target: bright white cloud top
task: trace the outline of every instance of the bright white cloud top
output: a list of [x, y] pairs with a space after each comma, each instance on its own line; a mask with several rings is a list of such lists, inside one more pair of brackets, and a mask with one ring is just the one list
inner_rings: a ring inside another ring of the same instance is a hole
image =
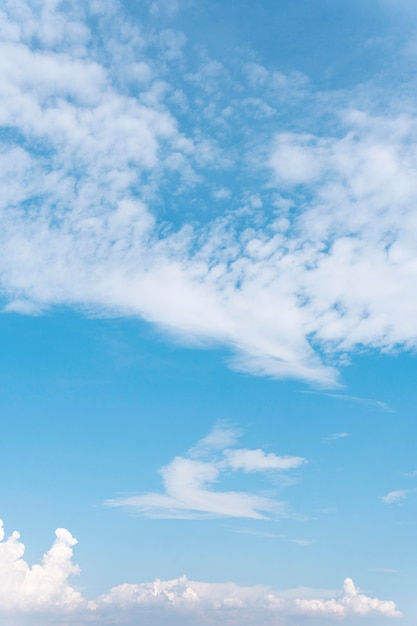
[[41, 564], [35, 564], [31, 568], [23, 558], [25, 547], [20, 541], [20, 534], [15, 531], [6, 540], [2, 521], [0, 521], [0, 610], [4, 612], [62, 611], [79, 609], [85, 605], [80, 593], [68, 584], [68, 576], [79, 573], [79, 567], [72, 563], [73, 552], [72, 548], [77, 542], [67, 530], [62, 528], [56, 530], [56, 539], [52, 547], [44, 556]]
[[[79, 567], [72, 562], [72, 547], [77, 543], [67, 529], [56, 529], [56, 539], [52, 547], [44, 556], [41, 564], [30, 566], [23, 558], [25, 547], [20, 541], [19, 533], [15, 532], [4, 541], [4, 530], [1, 522], [0, 549], [0, 612], [6, 620], [10, 614], [43, 614], [46, 622], [49, 613], [57, 623], [63, 623], [72, 614], [80, 625], [108, 619], [114, 611], [118, 616], [117, 623], [133, 624], [139, 619], [146, 619], [148, 623], [156, 624], [159, 619], [169, 619], [171, 623], [189, 623], [193, 619], [216, 620], [220, 623], [230, 623], [228, 618], [237, 619], [243, 624], [254, 624], [252, 610], [261, 621], [256, 623], [269, 624], [279, 615], [316, 615], [342, 618], [351, 615], [378, 615], [386, 617], [397, 617], [401, 616], [394, 602], [381, 600], [361, 594], [349, 577], [345, 580], [342, 592], [333, 599], [288, 598], [292, 592], [279, 593], [264, 587], [243, 587], [230, 583], [216, 584], [190, 581], [184, 576], [174, 580], [166, 581], [157, 580], [153, 583], [123, 584], [113, 588], [109, 593], [88, 601], [68, 583], [68, 577], [79, 573]], [[304, 590], [303, 595], [310, 595], [314, 590]]]

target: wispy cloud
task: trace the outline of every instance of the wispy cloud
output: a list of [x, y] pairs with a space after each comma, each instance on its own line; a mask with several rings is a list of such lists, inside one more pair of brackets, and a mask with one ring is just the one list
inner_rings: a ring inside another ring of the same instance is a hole
[[378, 573], [389, 574], [396, 574], [400, 572], [401, 571], [397, 569], [387, 568], [371, 568], [371, 570], [370, 571]]
[[198, 441], [195, 446], [192, 447], [189, 452], [193, 456], [204, 456], [204, 454], [211, 454], [217, 450], [223, 450], [232, 446], [236, 443], [242, 434], [240, 430], [226, 422], [219, 422], [206, 436]]
[[351, 435], [350, 433], [342, 432], [340, 433], [334, 433], [324, 438], [324, 441], [335, 441], [346, 438], [350, 437]]
[[338, 393], [325, 392], [309, 390], [299, 390], [299, 393], [315, 395], [319, 395], [325, 397], [333, 398], [339, 400], [356, 403], [367, 405], [373, 407], [378, 408], [383, 411], [389, 413], [395, 413], [395, 410], [386, 403], [382, 401], [373, 399], [346, 394]]
[[416, 489], [401, 489], [403, 490], [398, 490], [390, 492], [384, 496], [381, 496], [381, 500], [386, 504], [390, 505], [391, 504], [400, 502], [406, 499], [411, 493], [416, 492]]
[[222, 491], [214, 488], [224, 474], [235, 473], [241, 470], [245, 473], [252, 472], [285, 472], [303, 465], [307, 461], [303, 457], [279, 456], [272, 453], [267, 454], [261, 449], [255, 450], [223, 447], [237, 441], [237, 432], [230, 427], [218, 425], [205, 437], [192, 447], [185, 457], [177, 456], [166, 466], [160, 470], [165, 491], [158, 493], [151, 493], [118, 498], [106, 502], [110, 506], [127, 507], [149, 517], [179, 518], [236, 517], [262, 519], [270, 515], [290, 515], [289, 507], [285, 503], [250, 492], [242, 491]]
[[238, 534], [242, 534], [262, 537], [270, 539], [275, 539], [289, 543], [291, 543], [304, 547], [311, 546], [314, 542], [310, 540], [304, 539], [294, 538], [290, 538], [284, 534], [274, 533], [262, 531], [258, 531], [253, 529], [239, 529], [232, 531]]

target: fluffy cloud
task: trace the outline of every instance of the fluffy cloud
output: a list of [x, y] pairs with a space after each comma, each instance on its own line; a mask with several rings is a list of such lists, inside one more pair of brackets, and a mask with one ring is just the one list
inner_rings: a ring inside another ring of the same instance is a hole
[[242, 469], [246, 472], [254, 472], [270, 470], [287, 470], [296, 468], [306, 462], [305, 458], [290, 456], [278, 456], [273, 453], [266, 453], [260, 449], [255, 450], [242, 449], [238, 450], [226, 450], [225, 455], [230, 466], [233, 470]]
[[56, 530], [56, 539], [49, 551], [45, 553], [41, 563], [30, 567], [23, 558], [25, 547], [21, 542], [19, 532], [14, 532], [4, 541], [3, 521], [0, 521], [0, 610], [14, 612], [48, 611], [52, 610], [63, 611], [72, 611], [84, 606], [85, 602], [80, 593], [68, 585], [68, 577], [79, 573], [79, 567], [72, 563], [73, 552], [72, 548], [77, 542], [67, 530], [62, 528]]
[[[304, 77], [273, 73], [258, 64], [246, 64], [238, 77], [216, 59], [202, 58], [197, 71], [188, 71], [184, 34], [167, 31], [160, 33], [127, 22], [118, 3], [44, 2], [21, 0], [5, 2], [0, 17], [1, 42], [0, 53], [0, 246], [0, 281], [5, 312], [36, 313], [55, 305], [68, 305], [101, 314], [139, 316], [187, 342], [223, 344], [232, 351], [231, 366], [256, 375], [299, 378], [318, 385], [337, 385], [337, 364], [360, 346], [386, 350], [417, 345], [417, 305], [411, 297], [417, 276], [416, 223], [417, 116], [359, 111], [352, 105], [334, 116], [331, 133], [279, 132], [274, 121], [277, 107], [302, 107], [305, 99], [316, 102], [318, 117], [333, 94], [317, 99]], [[215, 196], [227, 173], [230, 195]], [[225, 142], [224, 136], [238, 136], [236, 145]], [[195, 209], [197, 196], [206, 210]], [[150, 3], [158, 12], [165, 3]]]
[[152, 583], [122, 584], [93, 600], [88, 601], [77, 591], [68, 584], [68, 577], [79, 573], [79, 568], [72, 563], [72, 547], [77, 543], [67, 529], [57, 529], [55, 543], [44, 556], [41, 564], [36, 564], [31, 567], [22, 558], [25, 549], [16, 531], [5, 541], [3, 527], [1, 522], [0, 545], [0, 611], [10, 624], [38, 624], [36, 615], [42, 615], [42, 623], [75, 623], [79, 626], [90, 623], [122, 624], [134, 624], [146, 618], [148, 624], [165, 624], [188, 623], [192, 625], [207, 623], [241, 624], [249, 626], [256, 624], [276, 624], [279, 617], [284, 625], [292, 615], [339, 617], [377, 615], [396, 618], [400, 614], [393, 601], [384, 601], [361, 594], [350, 579], [345, 580], [343, 591], [334, 597], [314, 599], [314, 590], [298, 590], [278, 592], [264, 586], [240, 586], [233, 583], [207, 583], [187, 580], [186, 576], [168, 581], [157, 580]]
[[[156, 581], [150, 584], [130, 585], [126, 584], [113, 588], [110, 593], [98, 598], [97, 606], [115, 607], [126, 610], [139, 609], [146, 607], [159, 607], [166, 610], [170, 608], [188, 617], [199, 615], [203, 618], [208, 618], [208, 623], [215, 623], [216, 618], [221, 623], [251, 623], [255, 612], [257, 621], [252, 623], [272, 624], [276, 623], [277, 617], [295, 615], [312, 617], [316, 616], [342, 618], [352, 616], [365, 616], [378, 615], [382, 617], [397, 617], [401, 615], [392, 601], [384, 601], [359, 593], [352, 580], [348, 578], [344, 582], [343, 591], [334, 598], [324, 599], [291, 598], [291, 592], [279, 594], [266, 587], [243, 587], [230, 583], [222, 584], [204, 583], [188, 580], [183, 577], [169, 581]], [[304, 590], [304, 594], [311, 595], [313, 590]]]
[[350, 578], [344, 580], [343, 593], [338, 599], [322, 600], [310, 600], [296, 599], [294, 603], [296, 608], [301, 614], [343, 617], [350, 615], [358, 615], [363, 616], [373, 614], [377, 614], [388, 617], [398, 617], [402, 615], [396, 608], [395, 604], [391, 601], [384, 601], [361, 594]]
[[213, 431], [197, 443], [189, 452], [187, 457], [176, 457], [160, 471], [165, 489], [165, 493], [152, 493], [110, 500], [106, 503], [111, 506], [131, 507], [145, 515], [153, 517], [197, 518], [210, 517], [231, 517], [261, 519], [269, 514], [290, 515], [287, 504], [251, 492], [214, 490], [213, 486], [219, 482], [222, 474], [242, 470], [246, 472], [284, 471], [296, 468], [305, 463], [306, 459], [294, 456], [278, 456], [272, 453], [267, 454], [261, 449], [254, 450], [223, 447], [237, 441], [238, 433], [229, 427], [216, 426]]

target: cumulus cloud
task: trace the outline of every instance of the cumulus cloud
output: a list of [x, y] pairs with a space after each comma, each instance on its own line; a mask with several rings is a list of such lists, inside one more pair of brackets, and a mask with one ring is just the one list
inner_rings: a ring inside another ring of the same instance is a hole
[[[381, 600], [361, 594], [350, 578], [344, 580], [343, 591], [334, 598], [326, 599], [290, 598], [298, 591], [279, 593], [263, 586], [253, 587], [243, 587], [231, 583], [219, 584], [195, 582], [184, 577], [169, 581], [156, 581], [150, 584], [132, 585], [120, 585], [98, 599], [97, 606], [111, 606], [123, 609], [129, 609], [150, 606], [171, 607], [175, 610], [192, 612], [197, 615], [201, 610], [204, 616], [217, 617], [220, 623], [226, 621], [231, 612], [235, 623], [240, 619], [243, 624], [254, 623], [252, 612], [256, 611], [256, 618], [263, 624], [276, 623], [277, 616], [293, 615], [333, 617], [340, 618], [355, 616], [378, 615], [382, 617], [397, 617], [401, 616], [394, 602]], [[310, 595], [314, 590], [304, 590], [304, 594]]]
[[260, 449], [252, 450], [226, 447], [237, 440], [238, 432], [227, 426], [218, 425], [205, 437], [192, 447], [186, 457], [176, 457], [166, 466], [160, 470], [165, 492], [144, 494], [110, 500], [106, 503], [111, 506], [131, 507], [145, 515], [152, 517], [196, 518], [213, 517], [229, 517], [261, 519], [272, 514], [279, 515], [289, 515], [290, 511], [286, 503], [250, 492], [242, 491], [223, 491], [214, 488], [223, 475], [240, 470], [246, 472], [286, 471], [297, 468], [307, 462], [303, 457], [293, 456], [278, 456], [273, 453], [266, 453]]
[[370, 597], [359, 593], [358, 589], [350, 578], [344, 580], [343, 593], [339, 599], [321, 600], [311, 600], [295, 599], [295, 608], [302, 614], [340, 617], [344, 617], [348, 615], [357, 615], [364, 616], [372, 614], [377, 614], [387, 617], [400, 617], [401, 613], [397, 609], [395, 604], [391, 601], [382, 601], [377, 598]]
[[[349, 578], [345, 580], [343, 591], [332, 598], [328, 592], [325, 598], [314, 599], [315, 591], [307, 589], [290, 590], [279, 592], [265, 586], [241, 586], [234, 583], [210, 583], [190, 581], [184, 576], [169, 581], [157, 580], [151, 583], [123, 584], [117, 586], [94, 600], [88, 600], [68, 584], [68, 577], [79, 573], [79, 568], [72, 563], [73, 547], [77, 542], [67, 529], [57, 529], [55, 541], [40, 563], [30, 566], [22, 559], [25, 549], [17, 532], [4, 539], [3, 523], [0, 524], [0, 613], [8, 619], [7, 623], [36, 624], [36, 615], [42, 615], [43, 623], [75, 623], [79, 626], [93, 622], [112, 624], [134, 624], [143, 619], [150, 624], [164, 624], [187, 623], [195, 625], [203, 623], [238, 623], [247, 626], [276, 623], [277, 617], [284, 618], [294, 615], [339, 617], [375, 615], [394, 617], [401, 615], [394, 602], [381, 600], [361, 594]], [[20, 619], [23, 614], [29, 617]]]
[[35, 564], [31, 568], [23, 558], [25, 547], [21, 542], [19, 532], [13, 532], [6, 540], [2, 521], [0, 521], [0, 610], [5, 612], [60, 611], [73, 611], [84, 606], [85, 602], [80, 593], [68, 584], [68, 577], [79, 573], [79, 567], [72, 562], [73, 552], [72, 548], [77, 542], [66, 529], [60, 528], [56, 530], [56, 538], [50, 550], [44, 554], [41, 564]]

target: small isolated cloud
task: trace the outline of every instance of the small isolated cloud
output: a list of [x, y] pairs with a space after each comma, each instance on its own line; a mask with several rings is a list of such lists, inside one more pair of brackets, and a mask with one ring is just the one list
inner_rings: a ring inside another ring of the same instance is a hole
[[180, 518], [232, 517], [262, 519], [272, 514], [288, 514], [288, 509], [285, 503], [255, 493], [243, 491], [222, 491], [213, 487], [220, 482], [222, 475], [241, 471], [246, 472], [288, 471], [306, 463], [306, 458], [295, 456], [281, 456], [258, 449], [254, 450], [228, 447], [236, 441], [239, 433], [231, 427], [217, 425], [210, 433], [191, 448], [185, 457], [177, 456], [166, 466], [160, 470], [165, 491], [158, 493], [150, 493], [109, 500], [107, 505], [133, 508], [144, 515], [151, 517]]
[[398, 490], [390, 492], [384, 496], [381, 496], [381, 499], [384, 503], [389, 505], [395, 503], [399, 502], [406, 499], [414, 490], [408, 489], [404, 489], [402, 490]]
[[313, 543], [313, 541], [304, 539], [287, 539], [288, 542], [291, 543], [298, 545], [302, 547], [306, 547], [312, 545]]
[[69, 576], [79, 573], [79, 569], [72, 561], [73, 553], [72, 549], [76, 541], [67, 529], [56, 530], [56, 539], [51, 548], [44, 556], [41, 563], [30, 566], [22, 557], [26, 548], [20, 541], [19, 533], [15, 532], [4, 541], [3, 523], [0, 523], [0, 618], [4, 617], [3, 624], [39, 624], [36, 615], [41, 616], [42, 623], [87, 625], [92, 622], [113, 625], [122, 623], [129, 626], [145, 623], [149, 626], [170, 626], [184, 624], [199, 626], [203, 623], [220, 624], [238, 624], [242, 626], [273, 626], [279, 618], [285, 625], [287, 617], [296, 616], [312, 617], [317, 616], [343, 618], [351, 616], [372, 616], [397, 617], [401, 615], [393, 601], [387, 601], [361, 594], [350, 578], [345, 579], [342, 592], [322, 592], [312, 589], [304, 588], [282, 591], [276, 591], [264, 585], [242, 586], [232, 582], [208, 583], [188, 580], [185, 576], [171, 580], [156, 580], [150, 583], [120, 584], [97, 598], [88, 600], [67, 583]]
[[350, 433], [342, 432], [340, 433], [334, 433], [323, 439], [326, 441], [335, 441], [346, 438], [351, 436], [351, 434]]
[[287, 470], [296, 468], [305, 463], [306, 459], [301, 457], [291, 456], [278, 456], [273, 453], [266, 453], [260, 449], [253, 450], [245, 449], [240, 449], [236, 450], [226, 450], [225, 455], [230, 466], [234, 470], [242, 469], [245, 473], [272, 470]]

